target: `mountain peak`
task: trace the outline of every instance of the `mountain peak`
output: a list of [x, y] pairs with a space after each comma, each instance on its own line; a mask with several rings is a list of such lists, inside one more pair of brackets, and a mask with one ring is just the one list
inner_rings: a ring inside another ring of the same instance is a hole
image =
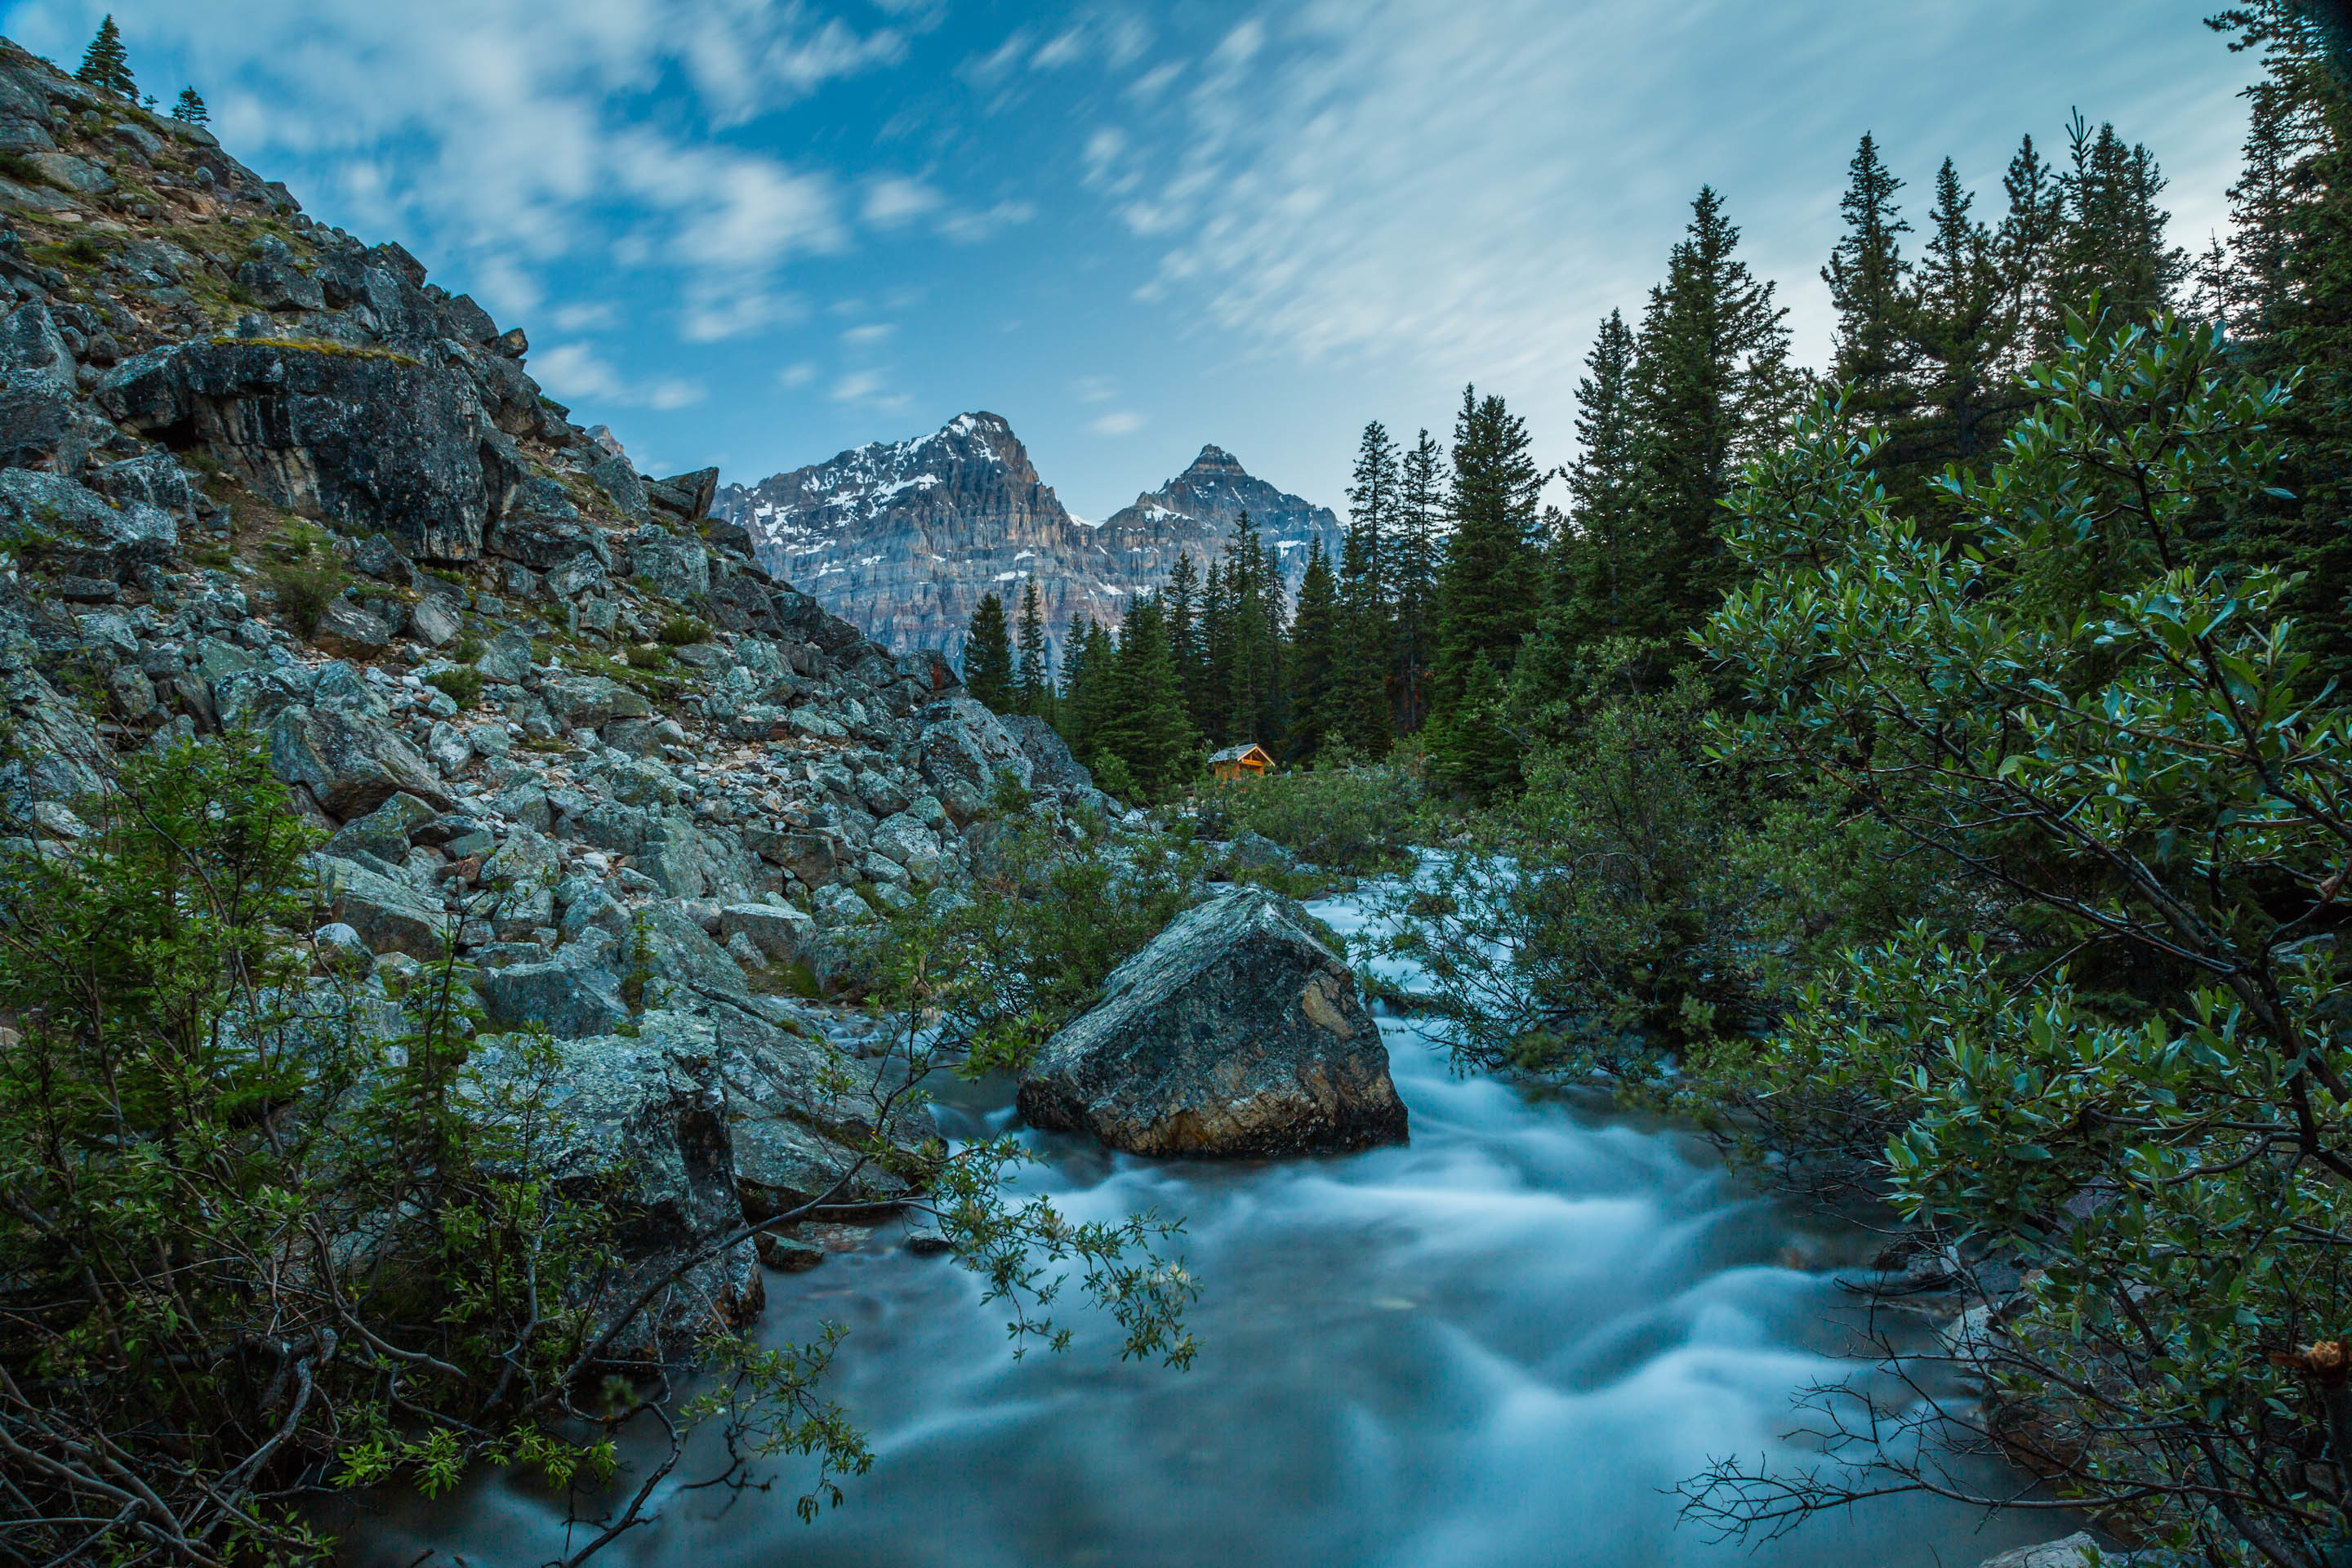
[[1205, 444], [1186, 472], [1187, 476], [1214, 473], [1246, 476], [1246, 471], [1234, 455], [1213, 444]]

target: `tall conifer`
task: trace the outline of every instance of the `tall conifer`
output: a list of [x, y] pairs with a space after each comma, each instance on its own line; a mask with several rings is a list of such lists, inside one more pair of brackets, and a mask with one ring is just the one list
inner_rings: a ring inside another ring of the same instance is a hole
[[1014, 707], [1019, 713], [1044, 716], [1049, 713], [1053, 689], [1048, 646], [1037, 583], [1033, 575], [1024, 584], [1018, 620], [1017, 663], [1013, 692]]
[[1909, 264], [1901, 252], [1900, 236], [1910, 231], [1895, 199], [1903, 185], [1881, 159], [1874, 137], [1865, 132], [1849, 167], [1849, 186], [1840, 204], [1846, 227], [1822, 274], [1838, 314], [1832, 374], [1846, 389], [1848, 413], [1862, 426], [1892, 424], [1908, 410], [1911, 401], [1912, 352], [1903, 315]]
[[1349, 736], [1349, 698], [1348, 680], [1353, 663], [1344, 649], [1349, 619], [1318, 537], [1312, 540], [1290, 630], [1291, 714], [1288, 740], [1289, 755], [1296, 760], [1312, 760], [1332, 735]]
[[120, 29], [110, 14], [106, 15], [89, 46], [75, 74], [79, 80], [135, 100], [137, 90]]
[[996, 713], [1013, 712], [1013, 660], [1003, 601], [992, 592], [982, 598], [971, 620], [962, 654], [963, 682], [970, 695]]
[[[1399, 449], [1382, 425], [1374, 420], [1364, 430], [1348, 496], [1350, 509], [1339, 579], [1339, 641], [1340, 667], [1328, 723], [1340, 731], [1359, 752], [1377, 756], [1387, 752], [1394, 731], [1389, 689], [1393, 637], [1387, 552], [1398, 531], [1402, 480]], [[1305, 616], [1303, 590], [1299, 616]]]
[[1445, 459], [1442, 447], [1423, 428], [1414, 446], [1404, 450], [1400, 466], [1400, 489], [1394, 531], [1387, 549], [1388, 576], [1393, 607], [1393, 680], [1398, 729], [1409, 734], [1419, 731], [1427, 719], [1430, 684], [1435, 664], [1437, 581], [1443, 553], [1441, 476]]

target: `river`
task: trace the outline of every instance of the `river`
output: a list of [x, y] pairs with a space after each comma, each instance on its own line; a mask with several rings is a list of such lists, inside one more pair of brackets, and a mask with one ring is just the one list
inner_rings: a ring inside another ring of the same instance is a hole
[[[1183, 1253], [1204, 1289], [1191, 1320], [1202, 1348], [1191, 1372], [1118, 1363], [1108, 1325], [1084, 1320], [1074, 1349], [1012, 1359], [999, 1309], [980, 1310], [976, 1282], [950, 1260], [911, 1257], [887, 1233], [803, 1275], [770, 1274], [766, 1334], [804, 1338], [827, 1319], [851, 1329], [831, 1387], [871, 1437], [877, 1462], [813, 1526], [793, 1517], [802, 1475], [787, 1463], [769, 1494], [671, 1493], [658, 1522], [619, 1540], [596, 1561], [657, 1568], [999, 1568], [1373, 1564], [1438, 1568], [1736, 1564], [1956, 1568], [2072, 1525], [2000, 1519], [1923, 1499], [1885, 1500], [1853, 1515], [1818, 1520], [1755, 1552], [1678, 1523], [1674, 1485], [1721, 1454], [1805, 1460], [1786, 1440], [1793, 1391], [1853, 1369], [1834, 1359], [1854, 1311], [1832, 1271], [1865, 1263], [1878, 1240], [1863, 1229], [1756, 1194], [1689, 1134], [1452, 1071], [1423, 1025], [1393, 1016], [1380, 1020], [1412, 1123], [1411, 1145], [1340, 1157], [1248, 1164], [1159, 1163], [1108, 1154], [1077, 1139], [1046, 1138], [1030, 1182], [1079, 1218], [1110, 1218], [1145, 1206], [1187, 1217]], [[457, 1550], [475, 1568], [524, 1568], [562, 1553], [561, 1512], [534, 1487], [489, 1479], [430, 1512], [400, 1506], [365, 1531], [354, 1562], [405, 1565], [429, 1543]], [[1011, 1124], [1009, 1091], [964, 1092], [941, 1118], [950, 1131]], [[1368, 918], [1355, 900], [1310, 906], [1351, 937]]]

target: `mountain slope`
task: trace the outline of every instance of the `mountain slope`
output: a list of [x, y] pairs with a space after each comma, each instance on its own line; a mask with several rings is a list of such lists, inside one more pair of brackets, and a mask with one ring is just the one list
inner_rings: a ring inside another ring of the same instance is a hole
[[930, 647], [960, 658], [965, 627], [982, 595], [997, 590], [1015, 613], [1024, 580], [1035, 576], [1055, 659], [1073, 613], [1115, 623], [1134, 594], [1161, 586], [1181, 551], [1203, 563], [1221, 552], [1244, 507], [1282, 551], [1286, 584], [1295, 591], [1312, 536], [1336, 550], [1339, 526], [1335, 515], [1252, 476], [1229, 454], [1209, 446], [1186, 471], [1098, 526], [1073, 517], [1039, 477], [1024, 447], [1003, 416], [980, 411], [960, 416], [932, 435], [894, 443], [873, 443], [751, 486], [725, 485], [717, 493], [713, 512], [750, 531], [763, 563], [896, 652]]

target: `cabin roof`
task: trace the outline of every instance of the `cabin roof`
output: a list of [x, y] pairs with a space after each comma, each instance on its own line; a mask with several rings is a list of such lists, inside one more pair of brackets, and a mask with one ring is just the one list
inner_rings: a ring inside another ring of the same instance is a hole
[[1213, 753], [1210, 759], [1211, 763], [1237, 762], [1246, 760], [1254, 753], [1261, 759], [1270, 762], [1271, 758], [1256, 743], [1244, 743], [1224, 748]]

